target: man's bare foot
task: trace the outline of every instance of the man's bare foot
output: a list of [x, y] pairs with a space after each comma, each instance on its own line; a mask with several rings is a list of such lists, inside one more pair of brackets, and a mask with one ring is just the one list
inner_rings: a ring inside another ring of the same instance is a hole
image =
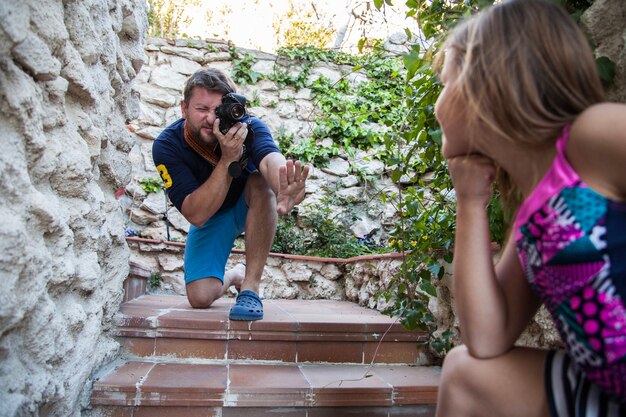
[[243, 282], [245, 278], [245, 269], [246, 271], [245, 264], [238, 264], [227, 272], [225, 278], [228, 278], [228, 282], [224, 283], [229, 286], [234, 286], [239, 293]]

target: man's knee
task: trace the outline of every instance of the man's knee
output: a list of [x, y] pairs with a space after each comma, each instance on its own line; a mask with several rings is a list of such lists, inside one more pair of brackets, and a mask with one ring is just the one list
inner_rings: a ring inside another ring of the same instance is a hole
[[221, 296], [221, 282], [216, 279], [203, 279], [201, 280], [193, 281], [187, 285], [186, 289], [188, 301], [193, 308], [209, 308], [213, 302]]
[[259, 202], [263, 202], [272, 201], [275, 196], [269, 185], [265, 180], [260, 174], [252, 174], [248, 179], [246, 190], [248, 198], [248, 205], [250, 205]]
[[187, 295], [190, 305], [194, 308], [202, 309], [210, 307], [215, 300], [215, 298], [210, 295], [206, 294], [188, 293]]

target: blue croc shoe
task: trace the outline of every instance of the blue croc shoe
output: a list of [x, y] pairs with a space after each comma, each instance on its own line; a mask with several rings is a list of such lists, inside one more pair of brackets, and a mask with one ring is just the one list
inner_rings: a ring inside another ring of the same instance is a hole
[[261, 320], [263, 317], [263, 306], [260, 298], [255, 292], [248, 290], [242, 290], [236, 298], [236, 303], [230, 310], [229, 316], [230, 320], [249, 321]]

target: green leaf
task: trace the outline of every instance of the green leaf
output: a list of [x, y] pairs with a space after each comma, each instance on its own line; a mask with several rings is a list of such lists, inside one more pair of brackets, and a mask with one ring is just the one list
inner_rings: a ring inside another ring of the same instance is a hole
[[392, 182], [397, 183], [400, 179], [403, 173], [404, 172], [400, 169], [399, 168], [395, 168], [392, 172], [391, 178]]
[[431, 265], [428, 269], [431, 273], [433, 276], [438, 276], [442, 267], [439, 263], [434, 263], [436, 264]]
[[608, 83], [612, 82], [615, 76], [615, 68], [616, 64], [607, 57], [601, 57], [596, 59], [596, 63], [599, 74], [602, 80]]
[[374, 4], [376, 8], [380, 10], [383, 4], [383, 0], [374, 0]]
[[363, 51], [364, 45], [365, 47], [366, 39], [364, 38], [360, 38], [357, 44], [359, 53], [362, 53]]
[[403, 55], [403, 59], [404, 65], [407, 70], [406, 81], [411, 80], [414, 76], [420, 65], [420, 60], [418, 52], [413, 50], [409, 53]]
[[420, 283], [420, 289], [427, 293], [428, 294], [433, 297], [437, 297], [437, 294], [436, 289], [432, 283], [430, 281], [422, 280]]

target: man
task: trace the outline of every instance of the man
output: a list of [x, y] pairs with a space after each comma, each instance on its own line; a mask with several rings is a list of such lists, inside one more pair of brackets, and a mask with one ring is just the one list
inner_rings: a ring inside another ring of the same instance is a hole
[[[229, 315], [231, 320], [258, 320], [263, 318], [263, 306], [258, 294], [262, 272], [273, 240], [277, 222], [277, 214], [285, 214], [303, 200], [309, 167], [302, 167], [299, 161], [286, 160], [275, 144], [268, 127], [259, 119], [246, 114], [239, 122], [223, 115], [222, 119], [231, 119], [222, 130], [215, 110], [223, 114], [223, 96], [237, 91], [233, 81], [218, 69], [203, 69], [193, 74], [187, 82], [181, 107], [183, 118], [173, 123], [162, 132], [153, 144], [153, 159], [165, 185], [169, 197], [174, 205], [191, 224], [187, 238], [184, 260], [187, 297], [193, 308], [207, 308], [233, 284], [240, 291]], [[225, 267], [235, 239], [245, 230], [246, 261], [245, 276], [239, 267], [225, 273]]]

